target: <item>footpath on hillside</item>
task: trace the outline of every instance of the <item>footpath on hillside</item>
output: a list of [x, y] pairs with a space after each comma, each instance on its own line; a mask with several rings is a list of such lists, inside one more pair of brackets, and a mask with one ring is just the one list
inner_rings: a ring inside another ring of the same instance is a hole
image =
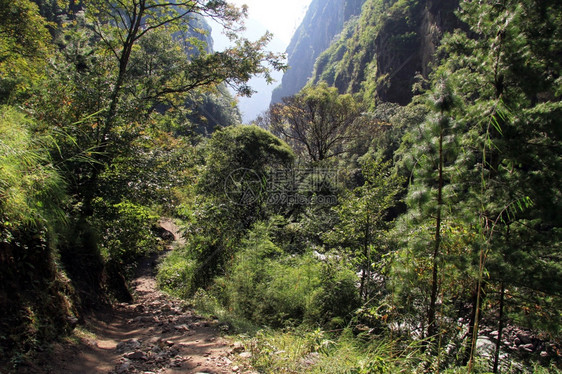
[[[242, 363], [244, 356], [248, 356], [240, 343], [233, 343], [221, 336], [220, 332], [225, 326], [217, 320], [210, 320], [201, 317], [179, 300], [164, 294], [158, 290], [155, 278], [154, 258], [141, 261], [136, 279], [132, 282], [134, 299], [132, 304], [123, 303], [115, 305], [111, 311], [101, 312], [87, 318], [85, 328], [74, 334], [74, 340], [57, 344], [49, 352], [39, 356], [34, 364], [21, 369], [21, 373], [78, 373], [82, 374], [107, 373], [115, 374], [130, 373], [164, 373], [168, 374], [179, 373], [221, 374], [232, 373], [256, 373]], [[177, 232], [172, 231], [167, 221], [162, 226], [173, 233], [177, 240]]]

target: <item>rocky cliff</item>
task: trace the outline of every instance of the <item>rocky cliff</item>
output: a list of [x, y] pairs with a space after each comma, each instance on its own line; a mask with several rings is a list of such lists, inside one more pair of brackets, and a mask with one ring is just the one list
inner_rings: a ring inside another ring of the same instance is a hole
[[[458, 0], [365, 0], [360, 13], [349, 12], [342, 28], [326, 49], [316, 57], [311, 79], [306, 75], [310, 66], [307, 61], [321, 47], [320, 43], [313, 45], [310, 39], [302, 38], [297, 40], [297, 33], [289, 50], [289, 62], [294, 72], [286, 74], [283, 80], [283, 87], [275, 98], [296, 93], [306, 82], [315, 83], [323, 81], [338, 88], [341, 93], [360, 93], [366, 101], [374, 103], [380, 101], [392, 102], [404, 105], [412, 99], [412, 87], [418, 73], [427, 77], [435, 60], [437, 48], [444, 33], [462, 26], [453, 12], [458, 8]], [[309, 18], [308, 23], [303, 22], [301, 29], [312, 30], [322, 33], [325, 28], [334, 29], [333, 20], [318, 18]], [[334, 6], [333, 1], [329, 1], [324, 4]], [[323, 11], [329, 14], [329, 9]]]
[[354, 16], [360, 14], [361, 7], [365, 0], [313, 0], [302, 23], [295, 33], [287, 49], [288, 61], [290, 68], [285, 74], [282, 80], [282, 84], [273, 92], [272, 103], [279, 102], [283, 97], [294, 95], [303, 87], [311, 76], [315, 62], [318, 56], [328, 48], [334, 39], [342, 30], [346, 22]]
[[404, 0], [396, 1], [368, 0], [359, 19], [318, 59], [312, 82], [324, 80], [336, 86], [341, 92], [362, 93], [365, 99], [392, 102], [404, 105], [412, 99], [412, 86], [418, 72], [427, 78], [435, 58], [436, 50], [444, 33], [458, 27], [462, 27], [454, 13], [458, 5], [458, 0]]

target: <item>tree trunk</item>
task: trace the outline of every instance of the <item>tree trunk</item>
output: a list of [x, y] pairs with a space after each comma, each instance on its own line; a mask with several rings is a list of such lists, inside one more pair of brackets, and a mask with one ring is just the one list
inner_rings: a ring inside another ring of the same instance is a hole
[[[443, 202], [443, 198], [442, 194], [444, 182], [443, 177], [443, 166], [444, 162], [443, 147], [443, 141], [444, 131], [443, 126], [441, 123], [439, 143], [438, 187], [437, 212], [434, 240], [433, 261], [432, 278], [431, 295], [428, 313], [428, 338], [431, 339], [435, 336], [437, 331], [436, 320], [436, 308], [438, 289], [438, 261], [441, 238], [440, 232], [441, 228], [441, 206]], [[443, 110], [440, 114], [443, 115]]]
[[471, 357], [471, 348], [473, 344], [474, 330], [475, 323], [476, 319], [477, 304], [478, 302], [477, 298], [478, 288], [478, 284], [476, 284], [474, 291], [472, 295], [472, 308], [470, 317], [468, 325], [467, 342], [466, 350], [462, 362], [463, 366], [467, 365]]
[[505, 286], [502, 281], [501, 287], [500, 298], [498, 322], [498, 333], [494, 358], [493, 373], [498, 373], [499, 363], [499, 359], [503, 329], [504, 302], [505, 296]]
[[473, 295], [473, 304], [470, 323], [469, 328], [467, 345], [467, 349], [463, 361], [464, 366], [469, 365], [469, 372], [471, 372], [473, 364], [474, 356], [476, 349], [479, 321], [479, 317], [481, 313], [482, 309], [483, 298], [485, 297], [485, 284], [481, 283], [477, 280], [474, 294]]
[[136, 42], [145, 10], [144, 1], [138, 4], [138, 10], [131, 19], [131, 25], [127, 37], [123, 42], [121, 54], [119, 57], [119, 68], [117, 77], [110, 96], [110, 103], [103, 122], [103, 129], [96, 140], [96, 145], [94, 158], [98, 164], [94, 163], [90, 177], [84, 192], [83, 211], [83, 215], [89, 216], [93, 213], [92, 202], [97, 193], [99, 176], [103, 168], [107, 167], [111, 162], [111, 156], [107, 154], [108, 146], [109, 136], [113, 129], [118, 111], [118, 106], [125, 81], [129, 62], [133, 48]]

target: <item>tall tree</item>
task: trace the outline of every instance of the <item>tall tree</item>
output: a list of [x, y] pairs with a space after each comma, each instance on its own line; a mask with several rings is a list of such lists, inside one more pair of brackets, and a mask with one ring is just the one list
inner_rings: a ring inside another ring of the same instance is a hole
[[[467, 32], [459, 30], [445, 38], [441, 52], [444, 58], [438, 75], [446, 75], [461, 103], [455, 117], [466, 128], [456, 136], [463, 151], [455, 166], [464, 172], [457, 178], [465, 197], [457, 203], [455, 216], [476, 234], [472, 246], [477, 273], [468, 351], [466, 358], [470, 371], [473, 367], [483, 295], [483, 288], [497, 288], [500, 296], [507, 289], [522, 307], [532, 299], [533, 307], [548, 304], [547, 300], [559, 300], [561, 285], [551, 277], [560, 275], [560, 218], [552, 214], [553, 210], [560, 209], [561, 200], [555, 186], [559, 184], [561, 165], [561, 139], [560, 128], [562, 68], [559, 51], [562, 44], [562, 29], [560, 25], [562, 5], [555, 1], [506, 1], [490, 2], [462, 1], [459, 16], [471, 29]], [[534, 325], [530, 320], [525, 322], [530, 327]], [[555, 312], [553, 318], [559, 318]]]
[[356, 262], [361, 275], [359, 293], [361, 300], [367, 303], [372, 296], [373, 265], [378, 263], [387, 250], [385, 237], [390, 223], [388, 216], [389, 211], [396, 203], [396, 197], [401, 193], [403, 181], [397, 174], [390, 169], [390, 163], [368, 158], [364, 162], [362, 174], [365, 180], [363, 185], [356, 188], [340, 198], [341, 203], [333, 209], [337, 212], [339, 220], [332, 230], [326, 234], [326, 241], [333, 245], [338, 245], [348, 252]]
[[[427, 105], [432, 111], [421, 126], [410, 130], [398, 155], [402, 163], [412, 170], [407, 200], [409, 212], [403, 217], [399, 226], [403, 230], [409, 230], [407, 246], [418, 263], [410, 269], [422, 277], [427, 277], [429, 288], [423, 292], [429, 293], [425, 297], [427, 301], [425, 321], [422, 325], [427, 327], [426, 336], [434, 341], [438, 332], [437, 313], [437, 304], [442, 276], [443, 261], [445, 253], [443, 249], [444, 242], [450, 240], [445, 235], [452, 223], [452, 207], [457, 202], [455, 170], [453, 166], [459, 152], [458, 141], [454, 134], [460, 130], [459, 124], [454, 121], [455, 98], [450, 85], [445, 78], [440, 78], [433, 89], [428, 93]], [[412, 225], [420, 227], [412, 230]]]
[[291, 165], [294, 159], [294, 154], [288, 145], [265, 130], [256, 126], [239, 126], [228, 127], [216, 131], [205, 145], [205, 164], [196, 187], [202, 194], [201, 198], [194, 202], [194, 224], [191, 230], [194, 250], [198, 266], [195, 276], [197, 286], [208, 285], [215, 275], [223, 273], [226, 267], [242, 238], [255, 222], [267, 219], [271, 212], [268, 206], [266, 183], [268, 172], [285, 169]]
[[[53, 79], [38, 98], [43, 102], [34, 108], [39, 116], [43, 116], [61, 130], [65, 142], [72, 137], [68, 148], [80, 153], [87, 153], [91, 159], [90, 163], [77, 162], [64, 164], [70, 167], [70, 174], [78, 177], [80, 185], [75, 190], [84, 202], [84, 212], [91, 211], [91, 202], [99, 191], [99, 178], [104, 169], [137, 137], [141, 135], [152, 113], [170, 106], [180, 107], [188, 93], [201, 87], [213, 87], [224, 82], [236, 87], [241, 94], [249, 95], [253, 92], [246, 83], [252, 76], [261, 74], [270, 79], [271, 69], [282, 69], [281, 56], [264, 51], [271, 35], [267, 34], [255, 42], [237, 38], [234, 32], [241, 28], [246, 8], [239, 9], [225, 2], [143, 0], [139, 1], [84, 1], [85, 15], [77, 14], [75, 19], [67, 25], [61, 43], [64, 47], [52, 72]], [[211, 53], [207, 50], [203, 37], [197, 35], [205, 31], [193, 28], [200, 23], [196, 18], [201, 16], [211, 17], [224, 26], [230, 33], [237, 45], [222, 52]]]
[[361, 113], [360, 104], [350, 95], [340, 95], [335, 87], [328, 87], [326, 83], [322, 83], [316, 86], [308, 86], [295, 96], [283, 99], [281, 103], [273, 105], [269, 110], [266, 121], [271, 131], [289, 143], [298, 154], [313, 162], [317, 162], [334, 157], [345, 152], [346, 143], [354, 136], [353, 130]]

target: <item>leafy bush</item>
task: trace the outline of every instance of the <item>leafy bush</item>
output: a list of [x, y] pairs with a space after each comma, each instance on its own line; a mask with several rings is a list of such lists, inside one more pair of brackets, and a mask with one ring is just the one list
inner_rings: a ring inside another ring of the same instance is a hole
[[328, 260], [323, 264], [320, 275], [321, 283], [321, 288], [313, 294], [311, 306], [308, 312], [307, 319], [310, 323], [314, 322], [324, 324], [331, 329], [342, 328], [351, 318], [354, 312], [359, 306], [360, 302], [357, 287], [358, 280], [357, 275], [342, 262], [334, 257], [328, 257]]
[[270, 240], [267, 226], [258, 223], [250, 232], [247, 238], [242, 244], [242, 248], [235, 258], [231, 270], [221, 282], [224, 286], [222, 292], [224, 301], [233, 312], [257, 323], [278, 327], [290, 325], [297, 325], [307, 321], [315, 323], [325, 323], [335, 319], [342, 321], [349, 319], [351, 312], [357, 305], [356, 275], [334, 260], [321, 260], [311, 252], [300, 255], [287, 255]]
[[130, 272], [135, 261], [142, 256], [151, 252], [161, 249], [160, 241], [154, 233], [153, 228], [157, 224], [158, 216], [152, 214], [149, 208], [126, 201], [115, 204], [111, 204], [101, 198], [97, 198], [94, 203], [96, 209], [95, 224], [101, 236], [100, 245], [101, 252], [104, 258], [108, 263], [117, 265], [122, 270]]
[[178, 297], [185, 298], [191, 296], [193, 287], [193, 278], [196, 264], [194, 260], [186, 253], [185, 249], [178, 249], [171, 252], [160, 265], [158, 269], [157, 280], [159, 287], [166, 292]]
[[60, 335], [68, 332], [69, 326], [67, 317], [77, 312], [74, 308], [74, 289], [57, 261], [57, 245], [63, 235], [64, 214], [61, 208], [66, 199], [65, 184], [50, 157], [47, 148], [53, 143], [33, 132], [36, 124], [19, 110], [3, 105], [0, 109], [0, 361], [10, 360], [14, 368], [27, 359], [27, 353]]

